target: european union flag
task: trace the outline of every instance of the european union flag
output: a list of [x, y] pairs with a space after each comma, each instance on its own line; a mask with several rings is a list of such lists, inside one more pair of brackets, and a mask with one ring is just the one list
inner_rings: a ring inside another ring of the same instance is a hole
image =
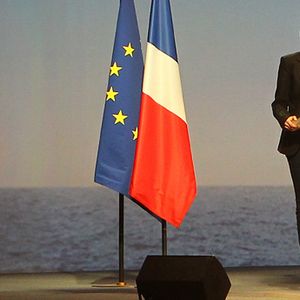
[[143, 60], [136, 14], [133, 0], [120, 0], [120, 4], [116, 32], [113, 52], [109, 75], [109, 80], [105, 100], [105, 105], [102, 123], [95, 174], [95, 181], [125, 195], [129, 195], [129, 187], [132, 173], [138, 128], [142, 79], [143, 75]]

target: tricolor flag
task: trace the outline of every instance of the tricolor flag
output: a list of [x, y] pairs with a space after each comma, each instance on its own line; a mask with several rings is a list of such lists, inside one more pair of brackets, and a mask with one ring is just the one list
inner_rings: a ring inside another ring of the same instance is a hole
[[192, 158], [187, 124], [183, 100], [177, 55], [174, 36], [171, 12], [169, 0], [152, 0], [146, 57], [142, 93], [139, 127], [139, 134], [130, 191], [131, 196], [156, 215], [177, 227], [179, 226], [192, 203], [196, 193], [196, 183]]
[[131, 179], [134, 156], [138, 131], [138, 125], [143, 69], [143, 61], [138, 27], [135, 9], [133, 0], [120, 0], [120, 4], [114, 45], [111, 65], [109, 71], [109, 80], [105, 100], [105, 105], [101, 130], [95, 174], [95, 181], [125, 195], [129, 195], [129, 188]]

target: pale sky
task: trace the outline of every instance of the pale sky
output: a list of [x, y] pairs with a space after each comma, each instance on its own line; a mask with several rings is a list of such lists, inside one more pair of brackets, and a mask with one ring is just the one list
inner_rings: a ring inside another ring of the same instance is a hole
[[[114, 0], [0, 0], [0, 187], [75, 186], [94, 186], [93, 179], [101, 121], [115, 30], [119, 1]], [[171, 0], [173, 19], [188, 123], [198, 185], [290, 185], [290, 179], [285, 157], [276, 152], [280, 129], [272, 115], [270, 105], [273, 99], [280, 56], [300, 49], [300, 0], [188, 0]], [[150, 4], [150, 0], [135, 0], [143, 48], [145, 49]]]

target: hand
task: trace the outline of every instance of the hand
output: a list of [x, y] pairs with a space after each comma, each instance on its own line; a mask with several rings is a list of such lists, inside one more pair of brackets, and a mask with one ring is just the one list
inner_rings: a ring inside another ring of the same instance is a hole
[[299, 130], [299, 127], [297, 125], [297, 117], [295, 116], [292, 116], [288, 117], [284, 124], [284, 128], [292, 132], [297, 131], [295, 130]]

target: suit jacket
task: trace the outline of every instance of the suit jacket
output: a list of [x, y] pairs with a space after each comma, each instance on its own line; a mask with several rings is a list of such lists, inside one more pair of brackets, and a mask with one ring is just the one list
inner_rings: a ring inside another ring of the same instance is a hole
[[300, 148], [300, 130], [293, 132], [284, 129], [284, 123], [288, 117], [294, 115], [300, 118], [300, 52], [296, 52], [282, 57], [280, 61], [279, 69], [278, 71], [277, 86], [275, 94], [275, 99], [272, 104], [273, 115], [278, 121], [283, 130], [282, 131], [278, 147], [279, 152], [288, 156], [291, 156], [297, 153]]

